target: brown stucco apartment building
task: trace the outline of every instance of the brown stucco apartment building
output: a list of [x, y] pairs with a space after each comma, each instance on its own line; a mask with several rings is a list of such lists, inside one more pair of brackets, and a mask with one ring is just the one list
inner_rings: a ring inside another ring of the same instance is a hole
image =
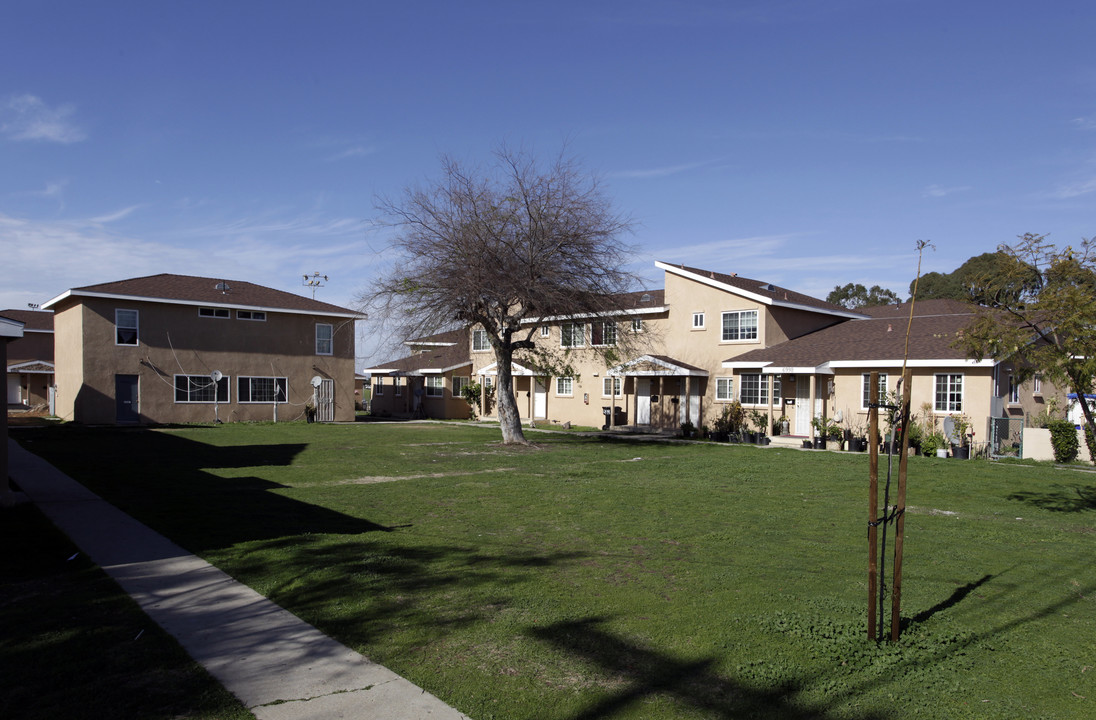
[[354, 419], [354, 321], [360, 315], [345, 308], [243, 281], [169, 274], [161, 274], [70, 289], [42, 305], [54, 311], [56, 414], [63, 419], [92, 424], [135, 423], [177, 423], [287, 420], [300, 419], [311, 404], [319, 420], [349, 421]]

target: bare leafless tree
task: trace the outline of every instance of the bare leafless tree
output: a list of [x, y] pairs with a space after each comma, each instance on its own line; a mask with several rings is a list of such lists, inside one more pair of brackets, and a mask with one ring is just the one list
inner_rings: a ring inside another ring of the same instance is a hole
[[513, 390], [512, 367], [515, 351], [534, 348], [532, 319], [576, 315], [607, 315], [614, 311], [614, 297], [635, 287], [636, 279], [626, 268], [633, 251], [620, 238], [630, 230], [630, 220], [616, 212], [597, 179], [582, 171], [577, 163], [563, 151], [546, 165], [526, 151], [500, 147], [488, 168], [469, 168], [445, 155], [440, 178], [423, 187], [407, 188], [398, 200], [381, 199], [377, 205], [397, 231], [387, 252], [393, 268], [360, 298], [373, 318], [386, 318], [407, 339], [455, 327], [481, 326], [489, 338], [497, 363], [497, 406], [504, 443], [525, 443]]

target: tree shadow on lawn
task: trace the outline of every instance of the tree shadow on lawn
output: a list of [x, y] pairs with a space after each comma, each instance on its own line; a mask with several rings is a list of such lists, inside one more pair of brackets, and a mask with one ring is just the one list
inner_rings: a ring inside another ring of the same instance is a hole
[[1038, 508], [1055, 512], [1064, 512], [1075, 513], [1096, 510], [1096, 485], [1089, 485], [1074, 484], [1070, 485], [1054, 485], [1051, 490], [1043, 492], [1028, 491], [1015, 493], [1008, 495], [1008, 499], [1026, 503]]
[[[676, 704], [692, 707], [706, 716], [733, 719], [745, 717], [776, 720], [824, 720], [838, 715], [826, 707], [795, 702], [794, 697], [807, 686], [801, 681], [788, 681], [771, 688], [759, 688], [719, 675], [712, 671], [716, 658], [685, 661], [627, 642], [599, 627], [607, 618], [594, 617], [528, 630], [532, 636], [599, 666], [609, 673], [624, 680], [626, 686], [574, 716], [569, 720], [599, 720], [609, 718], [647, 697], [670, 696]], [[881, 720], [888, 716], [870, 713], [852, 716], [842, 712], [841, 717], [855, 717], [861, 720]]]
[[219, 477], [213, 470], [290, 466], [307, 447], [307, 443], [231, 446], [220, 446], [189, 439], [177, 434], [138, 428], [55, 428], [63, 433], [23, 435], [19, 437], [32, 452], [38, 452], [100, 496], [195, 554], [231, 547], [240, 543], [313, 533], [357, 535], [391, 528], [273, 492], [286, 486], [257, 476]]

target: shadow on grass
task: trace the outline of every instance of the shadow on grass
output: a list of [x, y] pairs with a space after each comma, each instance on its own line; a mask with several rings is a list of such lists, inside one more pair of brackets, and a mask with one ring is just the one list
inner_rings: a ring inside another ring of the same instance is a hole
[[901, 622], [901, 629], [904, 630], [912, 624], [925, 622], [938, 613], [949, 609], [957, 605], [973, 591], [995, 578], [995, 575], [987, 574], [978, 580], [959, 587], [946, 599], [930, 608], [919, 613], [912, 618], [903, 618]]
[[276, 492], [286, 486], [257, 476], [222, 477], [214, 471], [260, 467], [289, 466], [308, 446], [304, 443], [222, 446], [193, 441], [177, 434], [140, 428], [117, 429], [65, 427], [21, 432], [17, 437], [32, 452], [45, 451], [46, 459], [120, 509], [136, 517], [190, 551], [199, 554], [246, 542], [306, 534], [355, 534], [391, 530], [379, 524], [300, 501]]
[[[612, 675], [624, 680], [626, 686], [574, 716], [569, 720], [598, 720], [610, 718], [634, 704], [654, 696], [668, 696], [677, 704], [694, 708], [705, 716], [730, 719], [745, 717], [776, 720], [824, 720], [835, 715], [825, 707], [813, 706], [794, 701], [796, 696], [805, 686], [790, 680], [771, 688], [761, 689], [719, 675], [712, 670], [716, 658], [685, 661], [625, 641], [600, 627], [606, 619], [595, 617], [528, 630], [533, 637], [599, 666]], [[841, 717], [863, 720], [880, 720], [886, 716], [866, 713], [854, 716], [843, 713]]]
[[1050, 490], [1043, 492], [1026, 491], [1009, 494], [1008, 499], [1025, 503], [1048, 511], [1073, 513], [1096, 510], [1096, 485], [1086, 485], [1074, 484], [1072, 485], [1056, 485]]

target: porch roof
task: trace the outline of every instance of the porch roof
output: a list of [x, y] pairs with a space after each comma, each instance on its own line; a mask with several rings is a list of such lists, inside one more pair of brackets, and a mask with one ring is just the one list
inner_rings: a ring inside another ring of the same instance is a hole
[[48, 362], [32, 360], [9, 365], [7, 367], [7, 372], [12, 373], [41, 374], [50, 374], [54, 373], [54, 365]]
[[684, 376], [709, 377], [709, 371], [688, 364], [667, 356], [646, 354], [609, 369], [606, 374], [610, 376], [637, 377], [669, 376], [686, 377]]

